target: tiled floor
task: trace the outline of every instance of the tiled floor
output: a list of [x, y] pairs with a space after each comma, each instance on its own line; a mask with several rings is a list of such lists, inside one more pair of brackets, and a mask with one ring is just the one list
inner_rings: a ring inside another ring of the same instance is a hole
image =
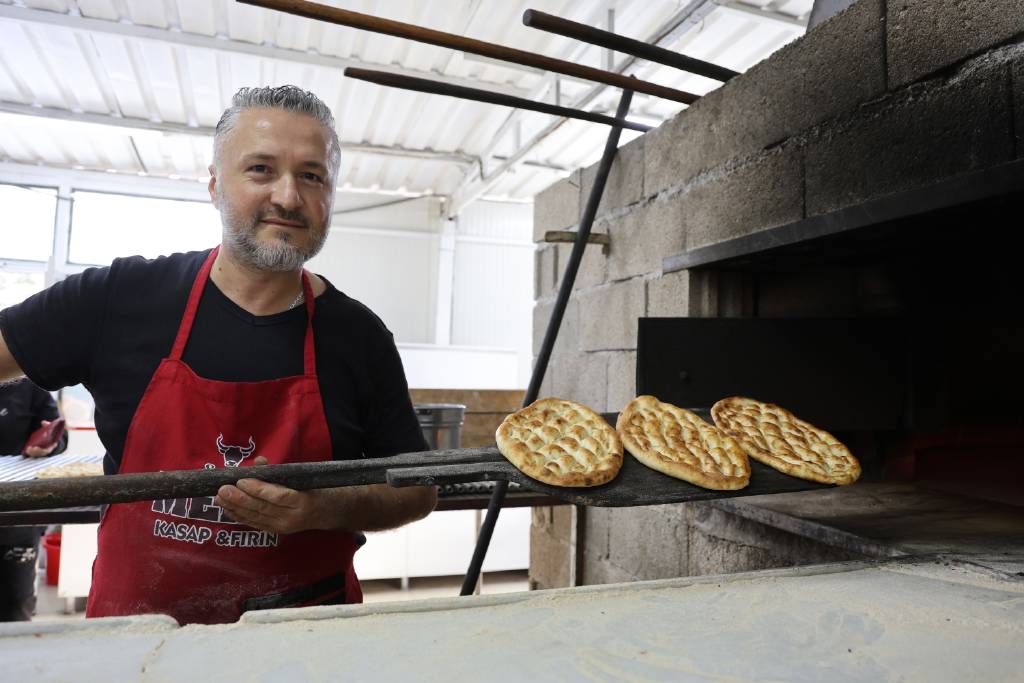
[[[403, 590], [399, 580], [376, 580], [363, 582], [364, 602], [380, 602], [412, 600], [439, 597], [453, 597], [459, 594], [463, 578], [459, 576], [448, 576], [444, 577], [411, 578], [408, 590]], [[57, 587], [45, 585], [45, 576], [41, 573], [38, 589], [36, 621], [72, 619], [84, 618], [84, 599], [79, 599], [78, 610], [67, 613], [67, 601], [57, 596]], [[496, 572], [484, 574], [482, 582], [482, 594], [490, 594], [523, 591], [528, 590], [527, 571]]]

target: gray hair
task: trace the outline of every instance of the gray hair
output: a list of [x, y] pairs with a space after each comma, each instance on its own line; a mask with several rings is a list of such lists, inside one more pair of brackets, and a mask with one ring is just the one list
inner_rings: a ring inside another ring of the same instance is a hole
[[325, 103], [312, 93], [293, 85], [284, 85], [275, 87], [247, 87], [239, 89], [232, 98], [232, 105], [224, 111], [215, 129], [213, 149], [213, 160], [215, 168], [220, 169], [221, 150], [229, 133], [233, 130], [239, 116], [245, 110], [256, 108], [275, 108], [289, 112], [311, 116], [323, 126], [329, 135], [328, 166], [331, 175], [334, 179], [340, 163], [340, 144], [335, 127], [335, 123], [332, 113]]

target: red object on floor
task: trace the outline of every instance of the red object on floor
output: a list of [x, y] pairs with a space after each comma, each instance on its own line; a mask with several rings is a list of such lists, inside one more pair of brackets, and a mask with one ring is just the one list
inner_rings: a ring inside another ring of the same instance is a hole
[[61, 532], [53, 532], [45, 535], [43, 539], [47, 554], [46, 577], [47, 585], [56, 586], [58, 582], [60, 562]]

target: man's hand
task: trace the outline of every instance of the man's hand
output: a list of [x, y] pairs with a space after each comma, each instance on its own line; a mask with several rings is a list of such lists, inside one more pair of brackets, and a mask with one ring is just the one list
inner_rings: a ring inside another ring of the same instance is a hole
[[[307, 530], [327, 528], [323, 523], [320, 505], [321, 490], [299, 491], [254, 479], [245, 478], [238, 481], [236, 486], [226, 485], [220, 488], [214, 502], [239, 522], [261, 530], [284, 534]], [[265, 457], [258, 456], [252, 465], [266, 465], [267, 461]]]
[[[37, 458], [49, 456], [56, 448], [60, 442], [59, 440], [48, 447], [42, 448], [44, 447], [29, 446], [24, 451], [24, 456], [31, 458]], [[44, 419], [41, 424], [43, 428], [48, 427], [52, 422]]]
[[[275, 533], [289, 533], [318, 529], [337, 529], [349, 531], [376, 531], [394, 528], [422, 518], [431, 512], [436, 504], [436, 489], [432, 487], [410, 487], [397, 489], [384, 484], [299, 491], [254, 479], [240, 479], [236, 486], [227, 485], [220, 488], [214, 502], [238, 521], [258, 529]], [[267, 459], [261, 456], [255, 459], [253, 465], [267, 465]]]

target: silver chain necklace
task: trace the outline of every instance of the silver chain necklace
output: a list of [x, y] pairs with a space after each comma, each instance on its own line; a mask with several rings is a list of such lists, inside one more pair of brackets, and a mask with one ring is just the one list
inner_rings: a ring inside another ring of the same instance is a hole
[[289, 305], [288, 310], [292, 309], [304, 302], [305, 298], [304, 294], [304, 290], [299, 292], [299, 293], [292, 303]]

